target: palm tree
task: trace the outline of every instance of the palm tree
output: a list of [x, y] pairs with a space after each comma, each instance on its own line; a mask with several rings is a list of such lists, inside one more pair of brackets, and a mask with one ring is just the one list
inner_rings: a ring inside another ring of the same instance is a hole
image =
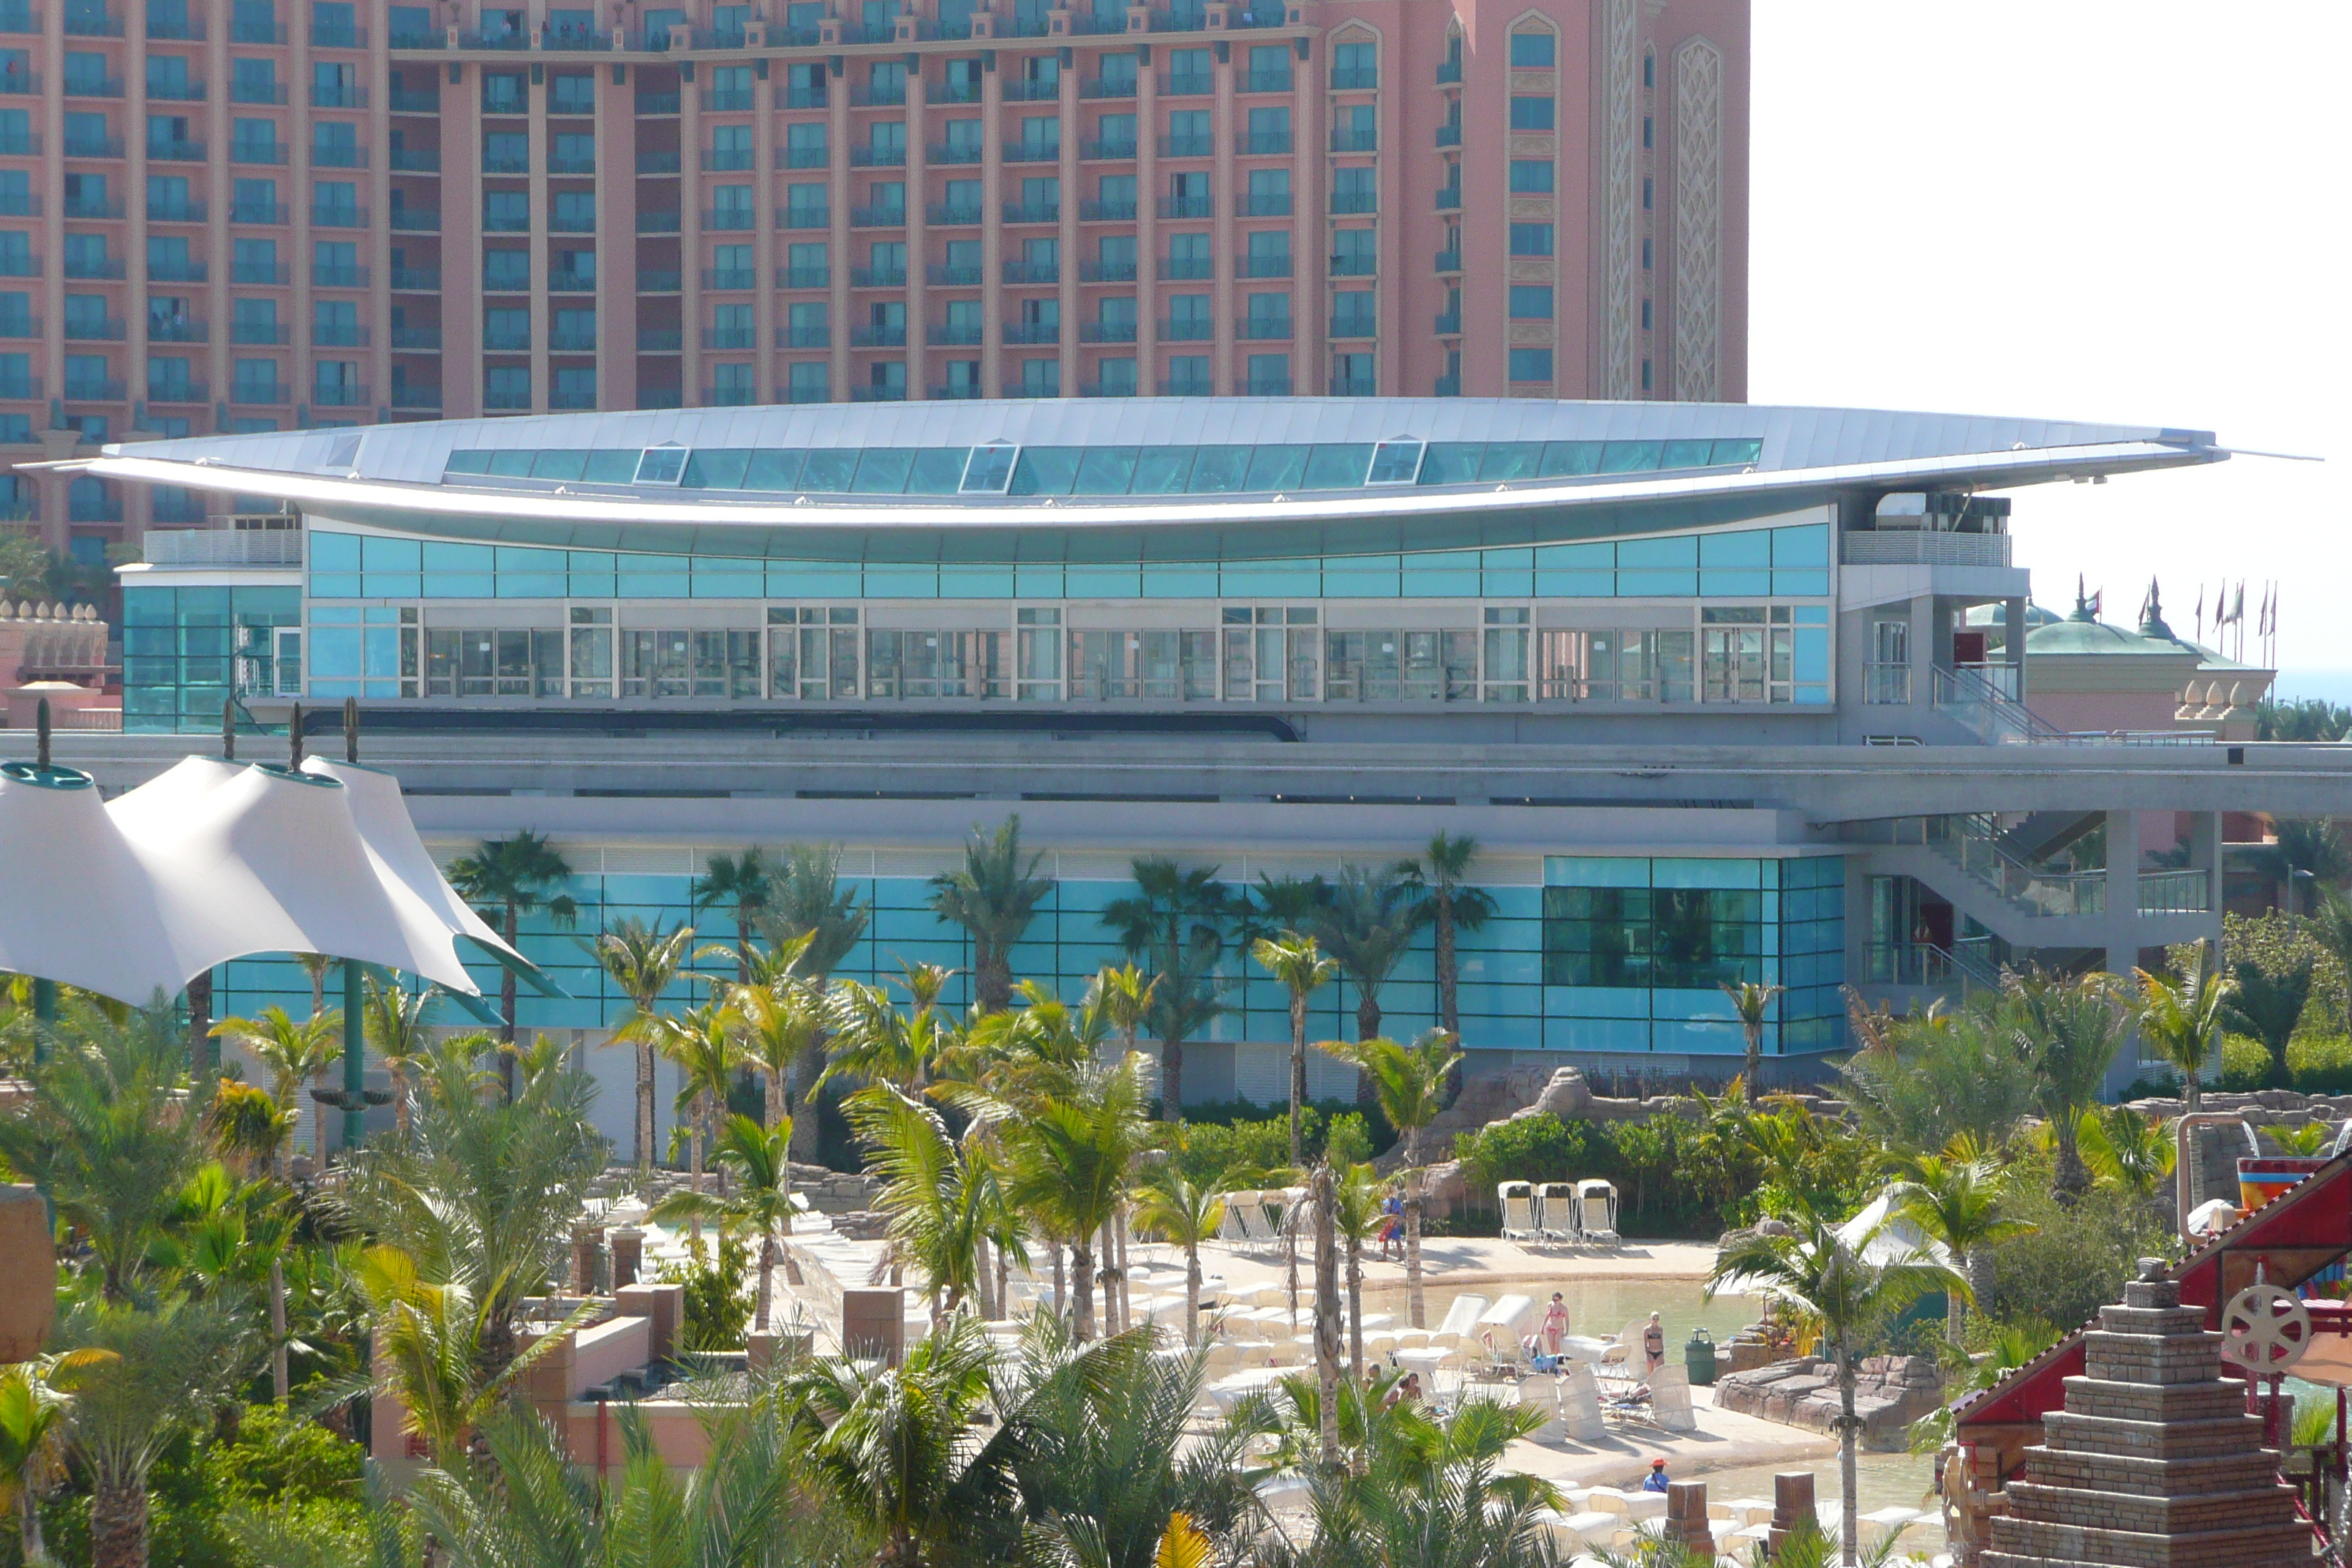
[[593, 953], [616, 988], [630, 1001], [631, 1009], [607, 1044], [633, 1044], [636, 1054], [635, 1108], [633, 1156], [641, 1182], [649, 1179], [656, 1136], [655, 1108], [655, 1057], [667, 1026], [658, 1010], [659, 999], [676, 980], [692, 951], [695, 931], [684, 925], [667, 932], [632, 919], [625, 921], [598, 935], [592, 945]]
[[1301, 1109], [1307, 1098], [1307, 1041], [1309, 999], [1313, 993], [1339, 974], [1339, 963], [1321, 953], [1315, 938], [1286, 931], [1281, 938], [1261, 937], [1251, 947], [1252, 957], [1287, 990], [1292, 1039], [1289, 1078], [1289, 1160], [1294, 1167], [1302, 1166]]
[[789, 1152], [793, 1127], [788, 1117], [764, 1129], [757, 1121], [740, 1113], [730, 1117], [719, 1131], [715, 1158], [735, 1173], [737, 1185], [723, 1197], [692, 1192], [677, 1194], [655, 1206], [650, 1216], [666, 1225], [689, 1218], [715, 1223], [724, 1233], [753, 1233], [761, 1240], [754, 1328], [763, 1333], [769, 1327], [774, 1268], [781, 1257], [778, 1236], [789, 1233], [793, 1201]]
[[71, 1358], [44, 1358], [0, 1367], [0, 1515], [13, 1509], [17, 1517], [20, 1556], [28, 1568], [47, 1563], [40, 1520], [40, 1500], [65, 1474], [65, 1449], [70, 1397], [51, 1382], [62, 1371], [67, 1377], [91, 1361], [86, 1354]]
[[2295, 915], [2294, 882], [2300, 878], [2311, 880], [2315, 912], [2316, 900], [2352, 871], [2352, 849], [2334, 822], [2325, 818], [2305, 819], [2275, 819], [2273, 824], [2273, 842], [2268, 855], [2280, 869], [2284, 895], [2284, 913]]
[[[856, 889], [840, 885], [838, 847], [793, 843], [783, 851], [775, 910], [771, 919], [770, 934], [780, 942], [805, 936], [808, 940], [796, 964], [797, 973], [821, 989], [854, 949], [866, 931], [870, 912], [860, 905]], [[793, 1113], [802, 1155], [814, 1155], [821, 1120], [802, 1101], [813, 1102], [814, 1081], [824, 1068], [823, 1028], [803, 1052], [793, 1075], [785, 1108]]]
[[2235, 988], [2223, 1006], [2223, 1016], [2230, 1027], [2261, 1040], [2271, 1057], [2270, 1087], [2284, 1088], [2293, 1080], [2287, 1059], [2293, 1037], [2309, 999], [2315, 963], [2307, 957], [2283, 973], [2272, 974], [2252, 962], [2241, 961], [2234, 965]]
[[2108, 976], [2093, 973], [2070, 982], [2036, 973], [2013, 979], [1998, 1008], [2022, 1057], [2033, 1067], [2033, 1097], [2045, 1121], [2051, 1125], [2057, 1147], [2052, 1194], [2069, 1208], [2090, 1185], [2090, 1176], [2076, 1145], [2076, 1127], [2083, 1110], [2095, 1103], [2127, 1026]]
[[818, 985], [793, 975], [783, 975], [765, 985], [740, 986], [730, 995], [729, 1005], [738, 1020], [738, 1040], [745, 1062], [760, 1070], [764, 1081], [764, 1112], [767, 1124], [772, 1127], [788, 1119], [786, 1086], [791, 1074], [807, 1053], [822, 1047], [828, 1013], [828, 1000]]
[[2130, 1012], [2145, 1057], [2152, 1054], [2179, 1073], [2185, 1110], [2193, 1114], [2199, 1108], [2202, 1076], [2210, 1062], [2234, 989], [2234, 981], [2213, 963], [2210, 942], [2200, 942], [2187, 973], [2177, 982], [2138, 968], [2133, 972], [2138, 989]]
[[[1357, 993], [1358, 1040], [1379, 1038], [1382, 1014], [1378, 998], [1382, 986], [1410, 949], [1423, 917], [1412, 888], [1392, 871], [1343, 864], [1328, 907], [1316, 918], [1313, 934], [1339, 964]], [[1359, 1102], [1370, 1102], [1376, 1093], [1369, 1079], [1360, 1071], [1356, 1097]]]
[[[577, 921], [579, 905], [562, 889], [572, 875], [571, 865], [548, 839], [525, 829], [509, 838], [482, 841], [474, 855], [458, 858], [448, 867], [450, 887], [497, 927], [509, 949], [517, 946], [520, 917], [543, 910], [553, 923], [567, 930]], [[516, 1039], [517, 986], [514, 970], [502, 963], [500, 988], [500, 1039], [510, 1047]], [[503, 1091], [511, 1099], [514, 1089], [513, 1066], [502, 1058], [499, 1070]]]
[[1718, 988], [1728, 997], [1742, 1029], [1745, 1046], [1743, 1085], [1746, 1097], [1751, 1104], [1757, 1100], [1761, 1067], [1763, 1033], [1774, 1002], [1786, 989], [1780, 985], [1743, 981], [1735, 985], [1718, 982]]
[[673, 1109], [689, 1126], [689, 1165], [691, 1191], [701, 1192], [706, 1141], [715, 1135], [715, 1125], [727, 1099], [740, 1056], [735, 1037], [736, 1018], [723, 1005], [715, 1001], [668, 1020], [661, 1039], [662, 1049], [681, 1069], [681, 1083]]
[[384, 1063], [390, 1079], [397, 1136], [404, 1141], [408, 1135], [411, 1115], [409, 1073], [423, 1059], [427, 1047], [426, 1018], [442, 994], [432, 986], [411, 995], [395, 985], [381, 984], [372, 976], [364, 978], [364, 1038]]
[[706, 859], [707, 874], [693, 880], [689, 888], [690, 909], [698, 914], [707, 909], [724, 907], [731, 910], [738, 938], [733, 952], [738, 965], [737, 984], [750, 984], [753, 932], [774, 910], [777, 889], [774, 872], [757, 846], [747, 848], [740, 858], [716, 852]]
[[1156, 977], [1147, 978], [1137, 964], [1130, 963], [1122, 966], [1104, 965], [1097, 973], [1081, 1005], [1085, 1012], [1099, 1014], [1103, 1021], [1118, 1035], [1124, 1050], [1135, 1049], [1139, 1029], [1151, 1017], [1151, 1008], [1159, 982]]
[[152, 1310], [90, 1302], [79, 1306], [59, 1324], [58, 1342], [68, 1349], [101, 1353], [77, 1358], [76, 1370], [56, 1373], [58, 1385], [72, 1396], [66, 1429], [89, 1479], [92, 1568], [144, 1568], [148, 1559], [148, 1476], [163, 1449], [176, 1436], [236, 1394], [253, 1364], [254, 1341], [247, 1330], [247, 1313], [231, 1300], [168, 1300]]
[[1293, 876], [1275, 877], [1261, 872], [1255, 886], [1244, 890], [1235, 909], [1237, 942], [1244, 947], [1254, 947], [1257, 941], [1310, 929], [1315, 917], [1329, 903], [1330, 886], [1320, 874], [1304, 879]]
[[1043, 852], [1024, 858], [1020, 837], [1020, 817], [1011, 815], [990, 837], [975, 826], [961, 868], [932, 877], [930, 907], [940, 918], [964, 926], [972, 942], [975, 1005], [982, 1011], [1001, 1011], [1009, 1005], [1012, 994], [1010, 953], [1033, 920], [1037, 906], [1054, 891], [1054, 879], [1037, 875], [1046, 858]]
[[206, 1129], [216, 1154], [241, 1177], [251, 1177], [257, 1172], [276, 1173], [294, 1128], [296, 1112], [281, 1109], [265, 1089], [231, 1079], [217, 1079], [214, 1102], [206, 1115]]
[[1421, 858], [1402, 862], [1397, 869], [1409, 885], [1423, 890], [1430, 907], [1430, 920], [1434, 934], [1434, 962], [1440, 1026], [1459, 1039], [1457, 931], [1475, 931], [1498, 912], [1496, 901], [1484, 890], [1464, 881], [1481, 847], [1475, 838], [1467, 835], [1455, 836], [1441, 831], [1433, 837]]
[[1087, 1066], [1068, 1074], [1057, 1091], [1027, 1105], [1005, 1131], [1011, 1166], [1008, 1192], [1013, 1205], [1034, 1218], [1042, 1231], [1068, 1246], [1072, 1255], [1073, 1331], [1081, 1343], [1095, 1338], [1093, 1282], [1096, 1238], [1116, 1214], [1124, 1196], [1129, 1169], [1148, 1140], [1140, 1058], [1131, 1055], [1109, 1068]]
[[[236, 1046], [257, 1059], [271, 1075], [271, 1094], [282, 1111], [299, 1111], [301, 1086], [322, 1073], [342, 1056], [341, 1011], [317, 1012], [298, 1025], [282, 1007], [272, 1005], [263, 1009], [257, 1019], [229, 1017], [214, 1026], [210, 1033]], [[314, 1109], [310, 1114], [313, 1159], [322, 1159], [324, 1116]]]
[[1222, 1195], [1187, 1178], [1172, 1160], [1152, 1165], [1138, 1195], [1135, 1222], [1140, 1231], [1181, 1247], [1186, 1256], [1186, 1289], [1185, 1343], [1192, 1347], [1199, 1343], [1199, 1318], [1202, 1277], [1199, 1248], [1217, 1237], [1225, 1208]]
[[[1908, 1177], [1887, 1189], [1892, 1210], [1945, 1248], [1969, 1282], [1969, 1298], [1984, 1310], [1990, 1311], [1992, 1255], [1990, 1249], [2003, 1241], [2036, 1231], [2038, 1226], [2003, 1215], [2009, 1186], [2008, 1173], [2000, 1162], [1966, 1141], [1958, 1141], [1944, 1152], [1913, 1157]], [[1947, 1321], [1948, 1336], [1953, 1346], [1963, 1344], [1967, 1305], [1957, 1296], [1951, 1300]]]
[[89, 1002], [73, 1001], [58, 1026], [58, 1054], [30, 1069], [35, 1090], [30, 1110], [0, 1118], [0, 1155], [19, 1179], [44, 1188], [60, 1218], [84, 1234], [100, 1266], [102, 1299], [112, 1304], [133, 1299], [154, 1240], [163, 1233], [184, 1185], [205, 1158], [206, 1127], [184, 1104], [184, 1048], [169, 1010], [128, 1013], [119, 1024]]
[[1403, 1140], [1406, 1159], [1404, 1214], [1410, 1325], [1416, 1328], [1426, 1327], [1420, 1243], [1423, 1197], [1421, 1182], [1421, 1133], [1444, 1108], [1447, 1078], [1461, 1058], [1448, 1034], [1432, 1029], [1408, 1047], [1382, 1038], [1328, 1042], [1320, 1047], [1356, 1066], [1362, 1079], [1370, 1083], [1381, 1110]]
[[1877, 1231], [1849, 1247], [1828, 1219], [1802, 1210], [1789, 1216], [1787, 1234], [1736, 1233], [1738, 1238], [1720, 1250], [1707, 1278], [1707, 1296], [1727, 1288], [1765, 1296], [1816, 1326], [1835, 1363], [1842, 1407], [1840, 1453], [1843, 1506], [1842, 1552], [1848, 1568], [1856, 1563], [1859, 1536], [1856, 1459], [1861, 1423], [1856, 1414], [1856, 1359], [1861, 1335], [1888, 1314], [1922, 1296], [1941, 1290], [1956, 1300], [1966, 1299], [1969, 1282], [1949, 1267], [1909, 1255], [1884, 1264], [1871, 1263], [1864, 1256]]
[[1315, 1279], [1314, 1346], [1321, 1410], [1319, 1431], [1322, 1464], [1335, 1472], [1340, 1465], [1337, 1419], [1341, 1352], [1341, 1333], [1336, 1182], [1328, 1159], [1319, 1163], [1311, 1178], [1310, 1190], [1315, 1232]]
[[1382, 1223], [1381, 1185], [1369, 1164], [1349, 1163], [1342, 1166], [1338, 1175], [1336, 1222], [1346, 1257], [1350, 1377], [1360, 1384], [1364, 1375], [1362, 1314], [1362, 1260], [1364, 1246], [1377, 1236]]
[[[2153, 1198], [2160, 1183], [2172, 1173], [2177, 1155], [2175, 1144], [2161, 1119], [2145, 1118], [2126, 1105], [2119, 1105], [2084, 1112], [2078, 1125], [2078, 1142], [2087, 1165], [2100, 1181], [2112, 1182], [2139, 1199]], [[2297, 1130], [2309, 1138], [2309, 1147], [2286, 1149], [2291, 1153], [2317, 1154], [2329, 1134], [2325, 1123], [2314, 1122], [2300, 1130], [2272, 1128], [2272, 1135], [2284, 1141]]]
[[381, 1370], [375, 1392], [398, 1397], [405, 1410], [406, 1430], [423, 1438], [435, 1464], [447, 1470], [467, 1454], [475, 1432], [508, 1398], [533, 1365], [562, 1346], [570, 1331], [593, 1320], [595, 1304], [584, 1303], [562, 1322], [501, 1363], [494, 1363], [489, 1346], [496, 1310], [490, 1299], [462, 1282], [434, 1283], [424, 1277], [415, 1260], [395, 1247], [378, 1245], [364, 1252], [359, 1279], [372, 1310], [371, 1340]]
[[840, 1076], [872, 1083], [887, 1083], [912, 1092], [923, 1087], [946, 1042], [937, 999], [954, 972], [932, 963], [905, 963], [903, 984], [914, 1006], [902, 1014], [884, 987], [850, 981], [836, 984], [829, 999], [832, 1037], [826, 1067], [817, 1085]]
[[1171, 1118], [1181, 1115], [1183, 1043], [1223, 1012], [1212, 974], [1225, 948], [1225, 926], [1232, 914], [1232, 897], [1213, 866], [1183, 868], [1163, 857], [1134, 859], [1129, 869], [1139, 892], [1109, 902], [1099, 917], [1125, 952], [1143, 963], [1157, 980], [1147, 1020], [1160, 1042], [1161, 1099]]
[[896, 1262], [916, 1271], [930, 1301], [933, 1331], [969, 1300], [985, 1298], [984, 1245], [1003, 1230], [1004, 1194], [984, 1142], [984, 1124], [975, 1121], [961, 1139], [952, 1137], [939, 1113], [885, 1082], [852, 1097], [845, 1106], [853, 1127], [869, 1150], [867, 1170], [885, 1183], [874, 1205], [890, 1216], [889, 1234]]

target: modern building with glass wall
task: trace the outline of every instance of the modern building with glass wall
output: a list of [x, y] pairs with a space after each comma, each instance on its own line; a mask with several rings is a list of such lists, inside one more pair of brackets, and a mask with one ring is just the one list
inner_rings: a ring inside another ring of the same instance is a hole
[[[359, 704], [366, 760], [399, 772], [426, 838], [446, 856], [524, 827], [553, 836], [573, 865], [583, 930], [613, 918], [694, 919], [688, 886], [709, 855], [798, 841], [833, 844], [873, 920], [843, 973], [885, 978], [907, 960], [967, 964], [964, 935], [929, 912], [927, 878], [952, 864], [967, 834], [1016, 813], [1055, 884], [1013, 965], [1069, 994], [1118, 951], [1101, 916], [1147, 856], [1212, 867], [1230, 888], [1394, 863], [1442, 831], [1474, 835], [1495, 917], [1462, 939], [1460, 1015], [1474, 1068], [1522, 1059], [1671, 1073], [1724, 1071], [1743, 1046], [1721, 985], [1748, 979], [1780, 986], [1765, 1042], [1777, 1073], [1811, 1072], [1845, 1040], [1843, 986], [1893, 1005], [1985, 982], [2005, 963], [2126, 969], [2161, 946], [2218, 931], [2210, 887], [2224, 809], [2314, 810], [2352, 784], [2341, 749], [2219, 746], [2195, 735], [2063, 734], [2023, 705], [2025, 572], [2011, 561], [2008, 492], [2223, 459], [2209, 432], [2026, 420], [1760, 406], [1491, 400], [1140, 400], [835, 405], [547, 416], [202, 438], [110, 447], [85, 470], [121, 484], [198, 488], [248, 509], [212, 528], [151, 532], [144, 563], [123, 568], [126, 731], [74, 741], [109, 784], [131, 782], [219, 729], [226, 700], [263, 723]], [[1286, 998], [1231, 950], [1217, 972], [1223, 1012], [1186, 1052], [1186, 1098], [1276, 1097]], [[568, 933], [540, 925], [524, 941], [573, 995], [525, 1001], [525, 1025], [602, 1031], [620, 1009]], [[1411, 1033], [1437, 1015], [1433, 954], [1424, 934], [1379, 994], [1390, 1031]], [[1342, 982], [1316, 999], [1318, 1032], [1351, 1030], [1357, 988]], [[227, 984], [300, 988], [257, 965]]]

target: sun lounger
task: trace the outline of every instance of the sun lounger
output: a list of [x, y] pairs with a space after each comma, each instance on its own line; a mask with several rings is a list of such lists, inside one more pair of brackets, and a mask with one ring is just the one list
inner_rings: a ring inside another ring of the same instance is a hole
[[1252, 1244], [1243, 1218], [1244, 1209], [1255, 1205], [1257, 1193], [1237, 1191], [1223, 1194], [1223, 1210], [1218, 1235], [1219, 1240], [1244, 1249]]
[[1540, 1240], [1550, 1243], [1572, 1244], [1580, 1239], [1573, 1187], [1566, 1182], [1552, 1182], [1539, 1184], [1536, 1191], [1536, 1219]]
[[1559, 1432], [1562, 1436], [1578, 1441], [1594, 1441], [1606, 1436], [1607, 1429], [1597, 1383], [1589, 1366], [1572, 1363], [1556, 1384], [1554, 1394], [1559, 1411]]
[[1465, 1293], [1455, 1297], [1440, 1326], [1432, 1334], [1433, 1344], [1457, 1344], [1471, 1334], [1479, 1317], [1490, 1304], [1489, 1299], [1482, 1295]]
[[1689, 1432], [1696, 1429], [1687, 1370], [1668, 1363], [1650, 1374], [1653, 1418], [1657, 1426], [1669, 1432]]
[[1263, 1251], [1271, 1246], [1279, 1246], [1279, 1237], [1268, 1222], [1264, 1200], [1270, 1194], [1244, 1193], [1236, 1194], [1229, 1207], [1237, 1212], [1244, 1239], [1243, 1245], [1244, 1250]]
[[1523, 1180], [1499, 1183], [1496, 1190], [1501, 1214], [1500, 1237], [1506, 1241], [1525, 1243], [1538, 1239], [1539, 1227], [1534, 1212], [1531, 1185]]
[[1647, 1320], [1646, 1316], [1629, 1321], [1619, 1332], [1614, 1342], [1600, 1359], [1603, 1364], [1628, 1365], [1637, 1371], [1644, 1369], [1646, 1359], [1643, 1352], [1643, 1335], [1647, 1326]]
[[1614, 1247], [1622, 1244], [1617, 1230], [1617, 1194], [1613, 1186], [1606, 1181], [1590, 1179], [1579, 1183], [1577, 1190], [1577, 1227], [1584, 1242]]

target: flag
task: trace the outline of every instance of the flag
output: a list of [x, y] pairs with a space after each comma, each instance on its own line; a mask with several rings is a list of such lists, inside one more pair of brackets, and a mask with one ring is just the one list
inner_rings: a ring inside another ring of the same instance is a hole
[[2243, 595], [2244, 584], [2242, 578], [2236, 591], [2231, 618], [2233, 624], [2242, 624], [2243, 614]]

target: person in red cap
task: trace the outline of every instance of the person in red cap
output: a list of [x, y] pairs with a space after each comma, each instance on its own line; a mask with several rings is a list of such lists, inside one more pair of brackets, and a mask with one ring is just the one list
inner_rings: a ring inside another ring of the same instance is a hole
[[1653, 1458], [1649, 1473], [1641, 1489], [1646, 1492], [1667, 1492], [1671, 1482], [1667, 1473], [1667, 1460], [1663, 1458]]

